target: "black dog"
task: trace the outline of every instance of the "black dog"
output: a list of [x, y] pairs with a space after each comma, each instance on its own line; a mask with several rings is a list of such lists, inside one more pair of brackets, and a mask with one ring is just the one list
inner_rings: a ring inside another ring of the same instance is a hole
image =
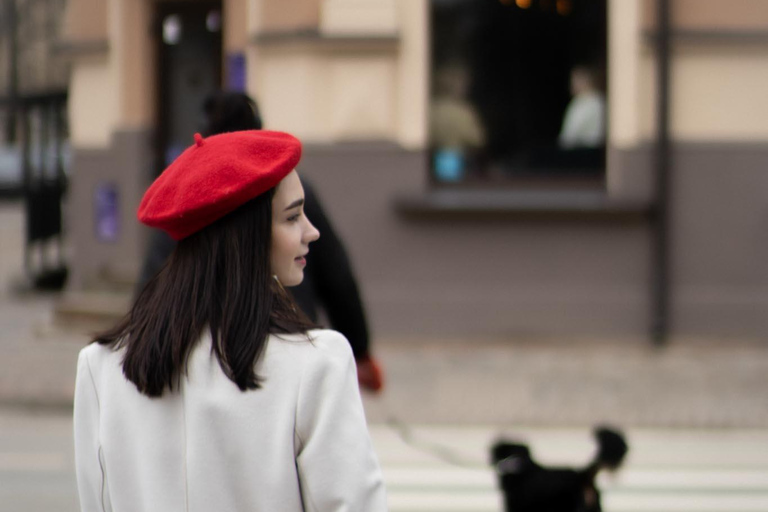
[[627, 445], [621, 433], [605, 428], [595, 429], [598, 450], [594, 460], [583, 469], [555, 468], [544, 468], [532, 460], [527, 445], [501, 441], [497, 442], [491, 449], [491, 460], [496, 469], [505, 498], [506, 512], [601, 512], [600, 495], [595, 485], [595, 477], [601, 469], [617, 469], [621, 464], [628, 449]]

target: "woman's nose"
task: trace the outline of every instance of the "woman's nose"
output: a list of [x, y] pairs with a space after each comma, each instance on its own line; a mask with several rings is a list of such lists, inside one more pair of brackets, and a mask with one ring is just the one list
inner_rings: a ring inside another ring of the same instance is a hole
[[320, 233], [314, 225], [307, 218], [307, 225], [308, 223], [307, 229], [305, 233], [305, 239], [307, 243], [313, 242], [319, 239]]

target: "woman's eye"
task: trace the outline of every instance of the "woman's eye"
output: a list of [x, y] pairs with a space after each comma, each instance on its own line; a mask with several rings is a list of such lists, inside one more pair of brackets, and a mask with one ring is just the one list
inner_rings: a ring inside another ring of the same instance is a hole
[[298, 220], [300, 216], [300, 214], [295, 214], [291, 216], [286, 219], [290, 222], [294, 222]]

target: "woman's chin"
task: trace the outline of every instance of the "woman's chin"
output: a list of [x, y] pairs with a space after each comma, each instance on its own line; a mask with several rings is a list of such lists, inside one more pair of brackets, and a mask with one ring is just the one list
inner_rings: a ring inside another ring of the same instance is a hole
[[286, 276], [286, 278], [281, 280], [282, 284], [287, 287], [292, 287], [297, 286], [303, 282], [304, 278], [303, 271], [297, 275]]

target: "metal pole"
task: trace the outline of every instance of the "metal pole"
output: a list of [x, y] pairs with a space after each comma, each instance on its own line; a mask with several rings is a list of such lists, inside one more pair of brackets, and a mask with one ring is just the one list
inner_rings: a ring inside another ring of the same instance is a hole
[[11, 143], [16, 141], [16, 132], [18, 92], [18, 38], [16, 0], [6, 0], [4, 7], [6, 19], [6, 23], [2, 30], [7, 31], [6, 35], [8, 39], [8, 73], [9, 79], [8, 100], [8, 114], [5, 131], [6, 135], [6, 142]]
[[657, 0], [657, 86], [658, 94], [657, 112], [656, 171], [656, 198], [654, 212], [654, 262], [655, 274], [653, 294], [654, 302], [654, 315], [652, 333], [653, 340], [656, 345], [663, 345], [667, 343], [669, 334], [670, 286], [670, 237], [669, 206], [671, 200], [669, 110], [670, 58], [670, 0]]
[[20, 120], [22, 169], [23, 191], [25, 199], [25, 209], [26, 233], [24, 251], [24, 261], [25, 271], [31, 282], [34, 278], [33, 273], [32, 250], [32, 238], [31, 234], [34, 228], [30, 225], [33, 221], [30, 212], [31, 205], [30, 200], [32, 189], [32, 184], [30, 154], [30, 137], [29, 114], [28, 105], [22, 104], [17, 114]]

